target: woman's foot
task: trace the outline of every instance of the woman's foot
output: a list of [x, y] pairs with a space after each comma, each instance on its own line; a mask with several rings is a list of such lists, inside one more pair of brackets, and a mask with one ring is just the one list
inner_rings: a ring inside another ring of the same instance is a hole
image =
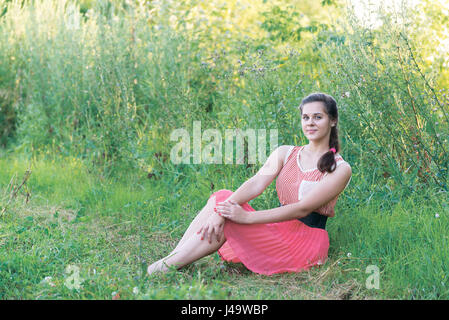
[[147, 270], [148, 275], [150, 275], [157, 272], [165, 272], [169, 269], [168, 266], [163, 259], [160, 260], [155, 262], [148, 267]]

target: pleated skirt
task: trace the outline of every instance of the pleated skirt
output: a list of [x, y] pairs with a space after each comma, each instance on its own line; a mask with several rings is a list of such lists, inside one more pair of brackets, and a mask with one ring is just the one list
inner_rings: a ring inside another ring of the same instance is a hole
[[[282, 222], [263, 224], [238, 224], [226, 218], [224, 229], [226, 240], [217, 252], [222, 260], [235, 263], [242, 263], [250, 270], [256, 273], [267, 275], [288, 272], [299, 272], [307, 270], [314, 266], [324, 264], [327, 259], [329, 244], [329, 239], [327, 231], [323, 229], [310, 227], [296, 219]], [[216, 197], [216, 204], [225, 200], [234, 192], [225, 188], [210, 195]], [[246, 202], [241, 207], [248, 211], [256, 211]]]

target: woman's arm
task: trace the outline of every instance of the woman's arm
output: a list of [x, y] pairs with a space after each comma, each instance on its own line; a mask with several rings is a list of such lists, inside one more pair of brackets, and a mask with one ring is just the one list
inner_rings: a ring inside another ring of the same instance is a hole
[[[279, 147], [270, 155], [265, 163], [257, 173], [253, 177], [246, 181], [230, 196], [222, 202], [216, 204], [217, 209], [222, 204], [229, 204], [231, 203], [244, 204], [260, 195], [279, 173], [283, 166], [283, 161], [289, 147], [284, 145]], [[221, 236], [224, 224], [224, 217], [213, 213], [209, 217], [207, 222], [201, 228], [197, 233], [202, 233], [202, 239], [207, 237], [210, 243], [215, 234], [217, 237], [217, 241], [219, 241], [219, 237]]]
[[284, 145], [275, 149], [271, 155], [268, 158], [265, 163], [255, 175], [243, 183], [232, 195], [228, 197], [225, 201], [230, 200], [234, 201], [239, 204], [246, 203], [260, 195], [271, 183], [278, 175], [282, 168], [285, 155], [290, 146]]
[[339, 165], [336, 170], [325, 177], [318, 183], [306, 194], [302, 200], [290, 205], [286, 205], [281, 207], [253, 212], [248, 212], [235, 204], [225, 204], [219, 207], [217, 205], [218, 213], [222, 216], [238, 223], [247, 224], [274, 223], [305, 217], [305, 216], [329, 202], [343, 191], [352, 174], [350, 165]]

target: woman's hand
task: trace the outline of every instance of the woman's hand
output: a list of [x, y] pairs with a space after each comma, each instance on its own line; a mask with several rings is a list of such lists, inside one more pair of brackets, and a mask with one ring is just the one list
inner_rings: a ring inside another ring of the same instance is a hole
[[206, 222], [200, 229], [197, 233], [198, 234], [202, 233], [201, 236], [201, 240], [206, 239], [204, 238], [208, 239], [209, 243], [211, 243], [215, 235], [217, 242], [220, 242], [221, 238], [223, 235], [223, 231], [225, 219], [214, 212], [214, 213], [211, 214]]
[[229, 201], [222, 202], [218, 204], [217, 205], [217, 211], [220, 216], [221, 216], [237, 223], [244, 224], [250, 224], [251, 222], [250, 217], [251, 219], [251, 214], [247, 211], [242, 208], [238, 203], [232, 200], [227, 200]]

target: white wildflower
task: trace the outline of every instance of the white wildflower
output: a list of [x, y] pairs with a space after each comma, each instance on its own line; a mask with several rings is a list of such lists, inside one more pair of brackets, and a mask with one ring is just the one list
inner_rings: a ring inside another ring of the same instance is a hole
[[48, 276], [44, 278], [41, 282], [41, 284], [47, 284], [52, 287], [53, 287], [57, 286], [51, 281], [52, 279], [52, 277], [50, 276]]

